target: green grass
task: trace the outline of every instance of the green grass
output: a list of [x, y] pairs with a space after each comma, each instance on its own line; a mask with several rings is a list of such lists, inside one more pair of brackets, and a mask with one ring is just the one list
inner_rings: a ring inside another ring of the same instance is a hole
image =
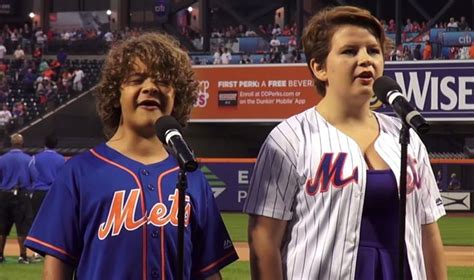
[[13, 226], [8, 237], [11, 238], [15, 238], [16, 240], [17, 236], [16, 228], [17, 227]]
[[438, 222], [442, 237], [444, 245], [474, 245], [474, 217], [442, 217]]
[[[438, 222], [445, 245], [474, 245], [474, 218], [458, 217], [444, 217]], [[27, 265], [21, 265], [17, 263], [17, 259], [9, 257], [6, 264], [0, 264], [0, 280], [17, 280], [15, 279], [34, 280], [41, 279], [42, 269], [42, 263], [38, 263]], [[247, 242], [247, 230], [248, 216], [240, 213], [221, 213], [227, 228], [233, 240], [237, 242]], [[250, 279], [250, 271], [249, 262], [241, 261], [233, 263], [222, 270], [223, 279], [236, 280], [243, 280]], [[460, 280], [474, 279], [474, 267], [449, 267], [448, 270], [449, 279]], [[16, 238], [16, 232], [13, 228], [9, 238]]]
[[453, 280], [472, 280], [474, 277], [474, 267], [448, 267], [448, 279]]
[[[27, 265], [21, 265], [16, 263], [16, 258], [7, 258], [7, 263], [0, 264], [0, 280], [15, 280], [19, 279], [26, 280], [34, 280], [41, 279], [42, 269], [42, 263], [38, 263]], [[250, 271], [249, 262], [239, 261], [231, 264], [222, 270], [222, 278], [226, 280], [245, 280], [250, 279]], [[474, 273], [474, 268], [468, 267], [448, 267], [448, 279], [453, 280], [469, 280], [473, 279]]]
[[27, 265], [22, 264], [18, 264], [17, 257], [7, 257], [6, 262], [0, 265], [0, 280], [15, 280], [19, 279], [26, 280], [36, 280], [41, 279], [43, 268], [43, 262], [38, 263], [34, 263]]
[[245, 280], [250, 279], [250, 266], [249, 262], [245, 261], [237, 261], [224, 268], [221, 272], [222, 276], [222, 279], [227, 280]]
[[[474, 217], [443, 217], [438, 222], [444, 245], [455, 245], [474, 246]], [[236, 213], [222, 213], [222, 216], [231, 237], [234, 242], [247, 242], [247, 229], [248, 217], [246, 214]]]
[[247, 242], [247, 233], [248, 219], [248, 215], [240, 213], [222, 213], [222, 217], [231, 237], [233, 242]]

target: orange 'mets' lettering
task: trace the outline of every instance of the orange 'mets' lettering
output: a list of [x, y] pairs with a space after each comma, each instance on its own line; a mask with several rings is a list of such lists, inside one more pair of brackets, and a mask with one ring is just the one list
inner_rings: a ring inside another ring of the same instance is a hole
[[[174, 226], [178, 226], [178, 220], [177, 216], [178, 212], [178, 192], [177, 190], [167, 198], [172, 202], [171, 208], [168, 214], [166, 204], [158, 202], [152, 208], [148, 216], [146, 215], [138, 220], [134, 220], [136, 207], [138, 202], [140, 191], [139, 189], [132, 189], [124, 205], [124, 201], [125, 191], [119, 191], [115, 192], [111, 205], [107, 219], [105, 222], [100, 224], [98, 231], [98, 237], [101, 241], [108, 237], [111, 232], [112, 237], [119, 234], [124, 226], [127, 231], [132, 231], [137, 229], [146, 223], [161, 227], [169, 223]], [[189, 196], [186, 196], [185, 215], [185, 226], [189, 225], [191, 210], [190, 200]]]

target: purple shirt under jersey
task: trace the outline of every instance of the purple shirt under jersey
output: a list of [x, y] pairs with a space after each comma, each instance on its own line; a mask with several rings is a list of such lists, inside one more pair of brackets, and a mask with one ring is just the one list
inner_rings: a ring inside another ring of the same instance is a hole
[[[367, 184], [362, 217], [359, 248], [356, 271], [356, 279], [362, 279], [366, 280], [375, 279], [389, 280], [396, 279], [398, 267], [398, 251], [399, 214], [397, 182], [391, 170], [369, 170], [367, 173]], [[405, 253], [405, 279], [412, 279]]]

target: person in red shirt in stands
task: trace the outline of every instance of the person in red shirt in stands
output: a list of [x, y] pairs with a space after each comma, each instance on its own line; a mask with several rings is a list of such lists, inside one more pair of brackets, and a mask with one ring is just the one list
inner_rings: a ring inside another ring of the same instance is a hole
[[53, 80], [55, 78], [56, 74], [56, 73], [53, 69], [49, 68], [47, 69], [43, 72], [43, 75], [44, 77], [50, 79], [48, 80]]
[[42, 58], [42, 53], [43, 55], [42, 50], [38, 47], [36, 47], [32, 55], [35, 60], [41, 60]]
[[472, 42], [469, 50], [469, 55], [470, 59], [474, 59], [474, 42]]
[[396, 24], [394, 20], [392, 19], [390, 19], [389, 22], [387, 29], [388, 32], [396, 32]]
[[429, 40], [428, 39], [425, 43], [425, 46], [423, 50], [423, 60], [428, 60], [432, 59], [432, 48], [431, 44]]
[[8, 69], [8, 65], [6, 64], [1, 60], [0, 61], [0, 72], [6, 73], [6, 72]]

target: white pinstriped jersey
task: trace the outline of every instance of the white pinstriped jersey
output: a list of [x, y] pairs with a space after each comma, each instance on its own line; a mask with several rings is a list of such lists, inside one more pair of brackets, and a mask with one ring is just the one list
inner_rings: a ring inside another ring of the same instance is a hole
[[[365, 193], [367, 164], [357, 143], [327, 122], [313, 107], [280, 123], [268, 136], [260, 151], [251, 181], [247, 200], [244, 206], [244, 212], [288, 221], [286, 233], [283, 239], [282, 253], [283, 273], [286, 279], [354, 279], [359, 242], [359, 236]], [[444, 215], [445, 211], [430, 164], [426, 149], [417, 134], [411, 131], [408, 150], [409, 160], [407, 187], [406, 242], [408, 260], [413, 279], [426, 279], [422, 249], [421, 225], [432, 223]], [[379, 122], [380, 133], [374, 145], [376, 150], [392, 170], [399, 185], [400, 167], [400, 146], [398, 142], [400, 120], [374, 112]]]

